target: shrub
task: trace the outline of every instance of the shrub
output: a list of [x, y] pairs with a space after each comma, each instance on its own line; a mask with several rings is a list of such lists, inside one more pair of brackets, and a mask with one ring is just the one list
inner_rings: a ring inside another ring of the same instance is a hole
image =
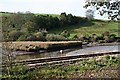
[[11, 31], [9, 34], [9, 39], [13, 41], [17, 40], [23, 33], [19, 31], [13, 30], [15, 31]]
[[120, 39], [117, 39], [117, 42], [120, 42]]
[[78, 39], [78, 36], [76, 35], [74, 35], [73, 38]]
[[[92, 34], [91, 39], [92, 42], [96, 42], [97, 41], [97, 37], [99, 37], [95, 34]], [[90, 38], [89, 37], [89, 39], [90, 39]]]
[[111, 33], [107, 31], [102, 34], [105, 38], [105, 36], [109, 36], [110, 34]]
[[112, 42], [116, 40], [115, 37], [116, 39], [116, 35], [115, 34], [111, 34], [110, 37], [110, 39]]
[[18, 41], [26, 41], [27, 35], [21, 35], [18, 39]]
[[99, 40], [99, 43], [105, 43], [105, 41], [103, 40]]
[[36, 40], [40, 41], [44, 41], [45, 39], [44, 33], [40, 32], [38, 32], [34, 34], [36, 36]]
[[20, 36], [18, 39], [18, 41], [35, 41], [36, 39], [36, 37], [35, 36], [31, 34], [25, 33], [25, 34]]
[[69, 32], [65, 30], [66, 31], [64, 31], [60, 34], [66, 38], [70, 36], [70, 33]]
[[51, 34], [47, 34], [46, 39], [48, 41], [61, 41], [66, 40], [66, 38], [60, 35]]
[[38, 73], [34, 71], [36, 70], [32, 70], [28, 69], [28, 67], [26, 65], [18, 63], [15, 63], [15, 64], [10, 67], [9, 68], [9, 72], [7, 68], [4, 68], [2, 77], [3, 79], [4, 80], [4, 79], [7, 80], [26, 80], [24, 79], [30, 80], [34, 78], [36, 77], [34, 76]]
[[27, 36], [27, 41], [35, 41], [36, 40], [36, 36], [35, 36], [31, 34], [32, 35]]
[[101, 35], [102, 36], [98, 36], [97, 39], [98, 40], [104, 40], [104, 37]]

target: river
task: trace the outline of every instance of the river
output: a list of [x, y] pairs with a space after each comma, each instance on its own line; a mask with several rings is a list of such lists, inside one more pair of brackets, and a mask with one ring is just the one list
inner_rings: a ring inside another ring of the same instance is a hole
[[63, 50], [63, 53], [58, 52], [60, 51], [48, 52], [41, 52], [43, 53], [39, 52], [24, 52], [22, 51], [12, 52], [17, 54], [21, 54], [23, 55], [18, 55], [16, 56], [17, 60], [22, 60], [29, 59], [40, 58], [51, 57], [66, 56], [80, 55], [83, 54], [81, 55], [86, 54], [100, 53], [109, 52], [118, 52], [119, 51], [120, 53], [120, 48], [119, 50], [120, 46], [120, 45], [113, 45], [109, 46], [100, 46], [88, 47], [81, 49], [80, 48], [70, 49]]
[[81, 55], [86, 54], [90, 54], [101, 53], [114, 52], [120, 52], [120, 45], [113, 45], [111, 46], [98, 46], [90, 47], [83, 49], [76, 50], [68, 53], [67, 52], [66, 56]]

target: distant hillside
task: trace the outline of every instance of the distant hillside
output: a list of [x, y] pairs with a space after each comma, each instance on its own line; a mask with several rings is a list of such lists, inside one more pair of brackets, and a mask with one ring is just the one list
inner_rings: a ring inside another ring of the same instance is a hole
[[[118, 21], [111, 21], [95, 19], [90, 19], [83, 17], [74, 16], [71, 14], [61, 13], [60, 15], [56, 14], [38, 14], [26, 13], [28, 14], [15, 13], [1, 12], [0, 14], [2, 14], [2, 24], [4, 37], [7, 39], [14, 40], [43, 40], [41, 41], [50, 40], [74, 40], [75, 37], [79, 37], [83, 36], [85, 37], [89, 37], [93, 34], [97, 34], [95, 35], [100, 36], [105, 32], [108, 32], [117, 36], [118, 37], [120, 37], [119, 32], [120, 32], [118, 28]], [[40, 39], [36, 39], [36, 37], [38, 38]]]
[[49, 32], [52, 33], [57, 33], [58, 34], [65, 30], [69, 32], [70, 32], [71, 36], [70, 37], [74, 36], [75, 35], [83, 35], [88, 36], [92, 34], [95, 34], [100, 35], [105, 32], [107, 31], [111, 33], [116, 34], [118, 36], [120, 36], [120, 35], [117, 34], [120, 34], [119, 28], [118, 25], [119, 23], [117, 21], [113, 22], [115, 21], [108, 22], [110, 21], [106, 21], [96, 20], [95, 19], [91, 21], [95, 24], [88, 26], [90, 25], [84, 24], [79, 24], [70, 26], [66, 26], [62, 28], [51, 29]]

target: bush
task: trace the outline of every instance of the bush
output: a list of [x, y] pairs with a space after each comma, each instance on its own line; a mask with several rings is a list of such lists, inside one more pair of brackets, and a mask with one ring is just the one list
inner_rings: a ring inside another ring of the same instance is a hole
[[18, 38], [18, 41], [35, 41], [36, 39], [36, 37], [34, 35], [25, 33], [26, 34], [22, 35]]
[[117, 42], [120, 42], [120, 39], [117, 39]]
[[16, 64], [9, 67], [9, 72], [7, 68], [4, 68], [3, 75], [2, 76], [3, 80], [5, 79], [6, 80], [27, 80], [25, 79], [29, 80], [31, 80], [36, 77], [34, 76], [38, 73], [36, 72], [35, 74], [35, 70], [32, 70], [28, 69], [28, 67], [26, 65], [18, 63], [14, 63]]
[[74, 35], [73, 38], [78, 39], [78, 36], [76, 35]]
[[26, 41], [27, 35], [21, 35], [18, 39], [18, 41]]
[[62, 41], [66, 40], [66, 38], [60, 35], [51, 34], [47, 34], [46, 39], [48, 41]]
[[102, 34], [105, 38], [105, 36], [109, 36], [110, 34], [111, 33], [107, 31]]
[[113, 42], [114, 41], [116, 41], [116, 35], [115, 34], [111, 34], [110, 36], [110, 40]]
[[104, 40], [104, 37], [101, 35], [102, 36], [98, 36], [97, 39], [98, 40]]
[[36, 40], [39, 41], [45, 41], [45, 38], [44, 33], [40, 32], [38, 32], [34, 34], [36, 36]]
[[27, 36], [27, 41], [35, 41], [36, 40], [36, 36], [35, 36], [31, 34], [32, 35]]
[[13, 41], [16, 41], [23, 33], [19, 31], [15, 30], [13, 32], [12, 30], [9, 34], [9, 39]]
[[70, 36], [70, 33], [69, 32], [65, 30], [66, 31], [64, 31], [60, 34], [66, 38]]
[[100, 40], [97, 42], [101, 43], [105, 43], [105, 41], [104, 40]]
[[[92, 42], [96, 42], [97, 41], [97, 37], [99, 37], [95, 34], [92, 34], [91, 39]], [[89, 39], [90, 39], [90, 38], [89, 37]]]

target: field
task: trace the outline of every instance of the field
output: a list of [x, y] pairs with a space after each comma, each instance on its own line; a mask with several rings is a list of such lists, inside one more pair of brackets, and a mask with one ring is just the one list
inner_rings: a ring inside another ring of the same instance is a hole
[[59, 14], [46, 14], [43, 13], [39, 14], [35, 14], [36, 16], [39, 15], [47, 16], [48, 15], [54, 17], [59, 17]]
[[58, 34], [65, 30], [69, 31], [71, 35], [69, 36], [71, 37], [77, 34], [78, 35], [85, 35], [86, 36], [94, 34], [101, 35], [103, 32], [108, 31], [111, 33], [118, 35], [117, 36], [120, 36], [120, 35], [117, 34], [120, 34], [117, 32], [120, 32], [119, 29], [119, 25], [118, 27], [119, 23], [120, 22], [116, 22], [112, 21], [111, 22], [105, 21], [101, 21], [93, 20], [92, 22], [95, 24], [93, 25], [88, 26], [79, 24], [71, 26], [62, 27], [62, 28], [53, 29], [48, 32], [53, 33], [57, 33]]
[[[40, 15], [47, 16], [48, 15], [54, 17], [59, 17], [59, 14], [49, 14], [39, 13], [37, 14], [36, 12], [35, 16]], [[0, 11], [0, 16], [8, 16], [12, 14], [14, 13], [1, 13]]]
[[0, 16], [8, 16], [12, 14], [13, 13], [1, 13], [0, 11]]

